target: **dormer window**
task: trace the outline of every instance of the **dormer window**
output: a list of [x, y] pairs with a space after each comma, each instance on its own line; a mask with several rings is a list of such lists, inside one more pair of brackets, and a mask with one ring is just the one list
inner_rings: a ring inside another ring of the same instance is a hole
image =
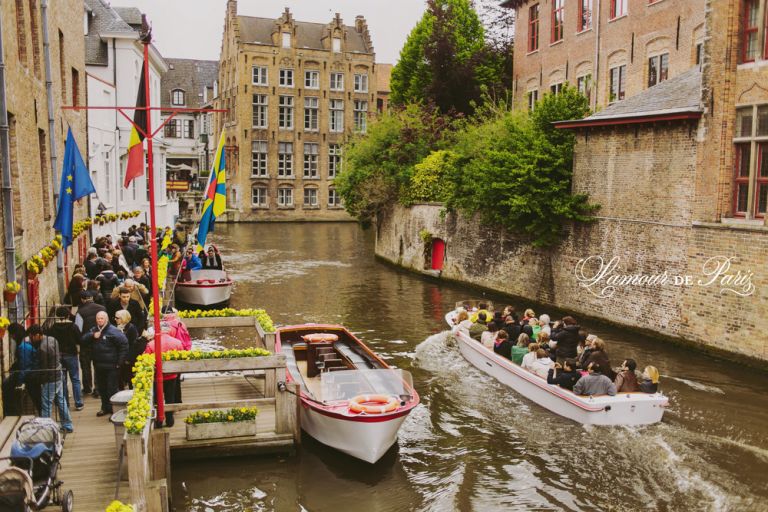
[[333, 53], [341, 53], [341, 39], [338, 37], [334, 37], [332, 40], [332, 49]]
[[185, 92], [180, 89], [174, 89], [171, 93], [171, 104], [177, 106], [181, 106], [185, 105]]
[[282, 32], [282, 47], [285, 48], [291, 48], [291, 34], [288, 32]]

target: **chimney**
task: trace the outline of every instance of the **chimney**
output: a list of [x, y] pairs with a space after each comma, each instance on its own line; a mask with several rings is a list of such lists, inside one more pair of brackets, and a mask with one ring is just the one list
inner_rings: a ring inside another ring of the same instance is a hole
[[361, 15], [357, 15], [355, 19], [355, 28], [358, 33], [363, 33], [367, 28], [367, 24], [364, 17]]

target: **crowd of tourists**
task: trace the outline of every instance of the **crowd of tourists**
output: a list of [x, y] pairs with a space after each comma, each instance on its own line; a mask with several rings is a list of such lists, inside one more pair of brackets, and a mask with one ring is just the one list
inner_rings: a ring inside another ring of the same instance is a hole
[[[110, 399], [120, 390], [130, 387], [135, 363], [139, 355], [153, 352], [154, 330], [147, 325], [153, 283], [147, 225], [140, 224], [121, 234], [115, 244], [111, 235], [98, 237], [88, 250], [86, 260], [76, 266], [67, 288], [64, 303], [50, 311], [44, 322], [26, 327], [18, 323], [10, 324], [8, 331], [17, 355], [9, 376], [3, 383], [3, 401], [8, 415], [21, 414], [19, 400], [14, 400], [16, 390], [23, 385], [38, 415], [50, 418], [55, 407], [63, 431], [72, 432], [70, 389], [74, 408], [79, 411], [85, 407], [84, 396], [89, 394], [100, 399], [101, 406], [96, 415], [110, 417], [114, 412]], [[191, 349], [191, 339], [184, 324], [171, 314], [162, 323], [161, 345], [163, 350]], [[178, 226], [173, 232], [157, 229], [158, 248], [166, 234], [172, 235], [173, 242], [168, 250], [170, 268], [174, 263], [170, 254], [187, 245], [187, 236], [182, 227]], [[176, 375], [164, 375], [164, 390], [167, 404], [180, 402], [180, 386]], [[173, 414], [167, 414], [165, 426], [173, 426]], [[187, 259], [178, 256], [180, 268], [188, 264]], [[216, 250], [211, 259], [205, 253], [205, 259], [215, 264]]]
[[526, 309], [521, 317], [511, 305], [500, 311], [491, 311], [486, 304], [480, 304], [474, 310], [460, 309], [454, 321], [453, 333], [461, 332], [483, 344], [486, 348], [518, 364], [523, 368], [553, 384], [569, 390], [579, 395], [615, 395], [619, 393], [635, 392], [654, 393], [658, 391], [659, 371], [653, 366], [647, 366], [640, 372], [636, 360], [630, 358], [624, 359], [617, 368], [611, 365], [605, 341], [581, 327], [573, 316], [566, 316], [552, 323], [550, 315], [544, 314], [537, 317], [532, 309]]

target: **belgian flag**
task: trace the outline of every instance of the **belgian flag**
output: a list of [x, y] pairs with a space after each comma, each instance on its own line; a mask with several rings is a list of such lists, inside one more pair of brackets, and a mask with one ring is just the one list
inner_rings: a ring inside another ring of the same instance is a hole
[[[134, 125], [131, 130], [128, 148], [128, 152], [127, 165], [124, 182], [124, 187], [128, 188], [132, 180], [144, 174], [144, 158], [143, 143], [146, 131], [148, 114], [146, 110], [138, 110], [146, 106], [145, 64], [143, 64], [141, 70], [141, 74], [137, 97], [136, 105], [137, 109], [134, 113], [133, 121]], [[141, 130], [136, 130], [138, 126]]]

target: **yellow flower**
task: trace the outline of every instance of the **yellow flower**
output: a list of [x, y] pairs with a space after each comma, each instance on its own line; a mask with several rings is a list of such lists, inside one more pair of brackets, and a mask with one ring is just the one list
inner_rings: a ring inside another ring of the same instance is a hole
[[234, 419], [235, 418], [231, 415], [228, 415], [227, 417], [228, 421], [233, 421]]

